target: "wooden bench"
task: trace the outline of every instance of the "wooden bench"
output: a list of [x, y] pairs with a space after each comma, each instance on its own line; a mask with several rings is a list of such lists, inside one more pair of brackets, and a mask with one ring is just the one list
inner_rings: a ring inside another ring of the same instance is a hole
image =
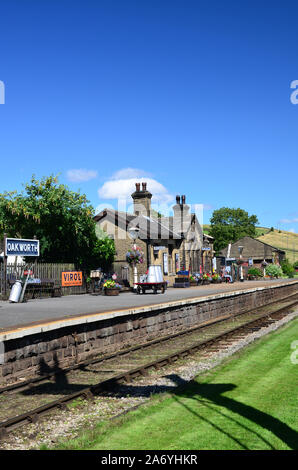
[[[25, 298], [30, 299], [41, 298], [42, 296], [43, 298], [42, 293], [48, 293], [53, 297], [61, 297], [62, 295], [62, 290], [60, 285], [55, 284], [55, 282], [51, 280], [47, 279], [41, 279], [41, 282], [37, 283], [28, 282], [26, 288], [25, 294]], [[14, 280], [7, 280], [11, 288], [14, 283]]]

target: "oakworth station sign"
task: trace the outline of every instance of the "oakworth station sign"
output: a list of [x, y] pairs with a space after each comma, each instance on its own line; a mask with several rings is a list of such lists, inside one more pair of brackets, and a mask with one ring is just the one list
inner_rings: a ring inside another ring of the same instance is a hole
[[5, 238], [5, 256], [22, 256], [39, 257], [39, 240], [33, 239], [25, 239]]

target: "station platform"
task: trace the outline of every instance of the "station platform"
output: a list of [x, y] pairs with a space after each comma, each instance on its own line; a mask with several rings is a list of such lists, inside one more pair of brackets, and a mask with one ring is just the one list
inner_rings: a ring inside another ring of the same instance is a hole
[[176, 307], [192, 303], [198, 300], [202, 301], [210, 299], [236, 295], [240, 292], [247, 292], [296, 283], [298, 292], [298, 279], [276, 279], [275, 280], [247, 281], [242, 282], [214, 284], [185, 288], [168, 288], [164, 294], [156, 294], [149, 292], [139, 295], [132, 292], [124, 292], [117, 296], [110, 296], [86, 294], [65, 296], [58, 298], [33, 299], [23, 303], [11, 303], [7, 301], [0, 301], [0, 339], [15, 338], [48, 331], [69, 326], [78, 325], [126, 315], [153, 311], [159, 308]]
[[77, 364], [96, 355], [107, 354], [139, 344], [214, 320], [228, 318], [232, 315], [246, 312], [293, 296], [298, 293], [298, 279], [280, 279], [274, 280], [237, 282], [232, 284], [213, 284], [188, 288], [168, 288], [164, 294], [145, 293], [140, 295], [132, 292], [124, 292], [117, 296], [110, 296], [86, 294], [65, 296], [60, 298], [36, 299], [18, 304], [0, 301], [0, 386], [31, 377], [39, 376], [42, 369], [53, 370], [57, 367], [64, 368]]

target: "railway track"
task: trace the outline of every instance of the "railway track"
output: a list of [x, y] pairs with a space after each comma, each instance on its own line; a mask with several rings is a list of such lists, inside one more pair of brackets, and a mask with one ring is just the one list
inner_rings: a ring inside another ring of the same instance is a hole
[[[286, 299], [245, 313], [238, 314], [207, 322], [196, 327], [167, 336], [112, 354], [91, 359], [63, 370], [57, 367], [40, 377], [4, 387], [0, 389], [0, 438], [19, 427], [31, 423], [37, 422], [39, 418], [55, 409], [66, 409], [68, 404], [79, 398], [93, 400], [96, 395], [103, 394], [115, 388], [117, 384], [128, 383], [138, 377], [147, 375], [153, 369], [158, 369], [194, 353], [201, 352], [205, 355], [209, 351], [216, 351], [229, 346], [230, 342], [243, 337], [283, 318], [298, 304], [298, 295], [296, 294]], [[31, 407], [34, 400], [35, 408]]]

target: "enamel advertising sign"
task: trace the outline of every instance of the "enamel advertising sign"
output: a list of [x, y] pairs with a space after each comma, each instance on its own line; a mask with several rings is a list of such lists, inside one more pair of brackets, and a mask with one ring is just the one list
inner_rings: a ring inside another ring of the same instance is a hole
[[82, 272], [78, 271], [68, 271], [66, 272], [62, 272], [62, 277], [61, 284], [62, 282], [62, 287], [81, 286], [82, 286]]

